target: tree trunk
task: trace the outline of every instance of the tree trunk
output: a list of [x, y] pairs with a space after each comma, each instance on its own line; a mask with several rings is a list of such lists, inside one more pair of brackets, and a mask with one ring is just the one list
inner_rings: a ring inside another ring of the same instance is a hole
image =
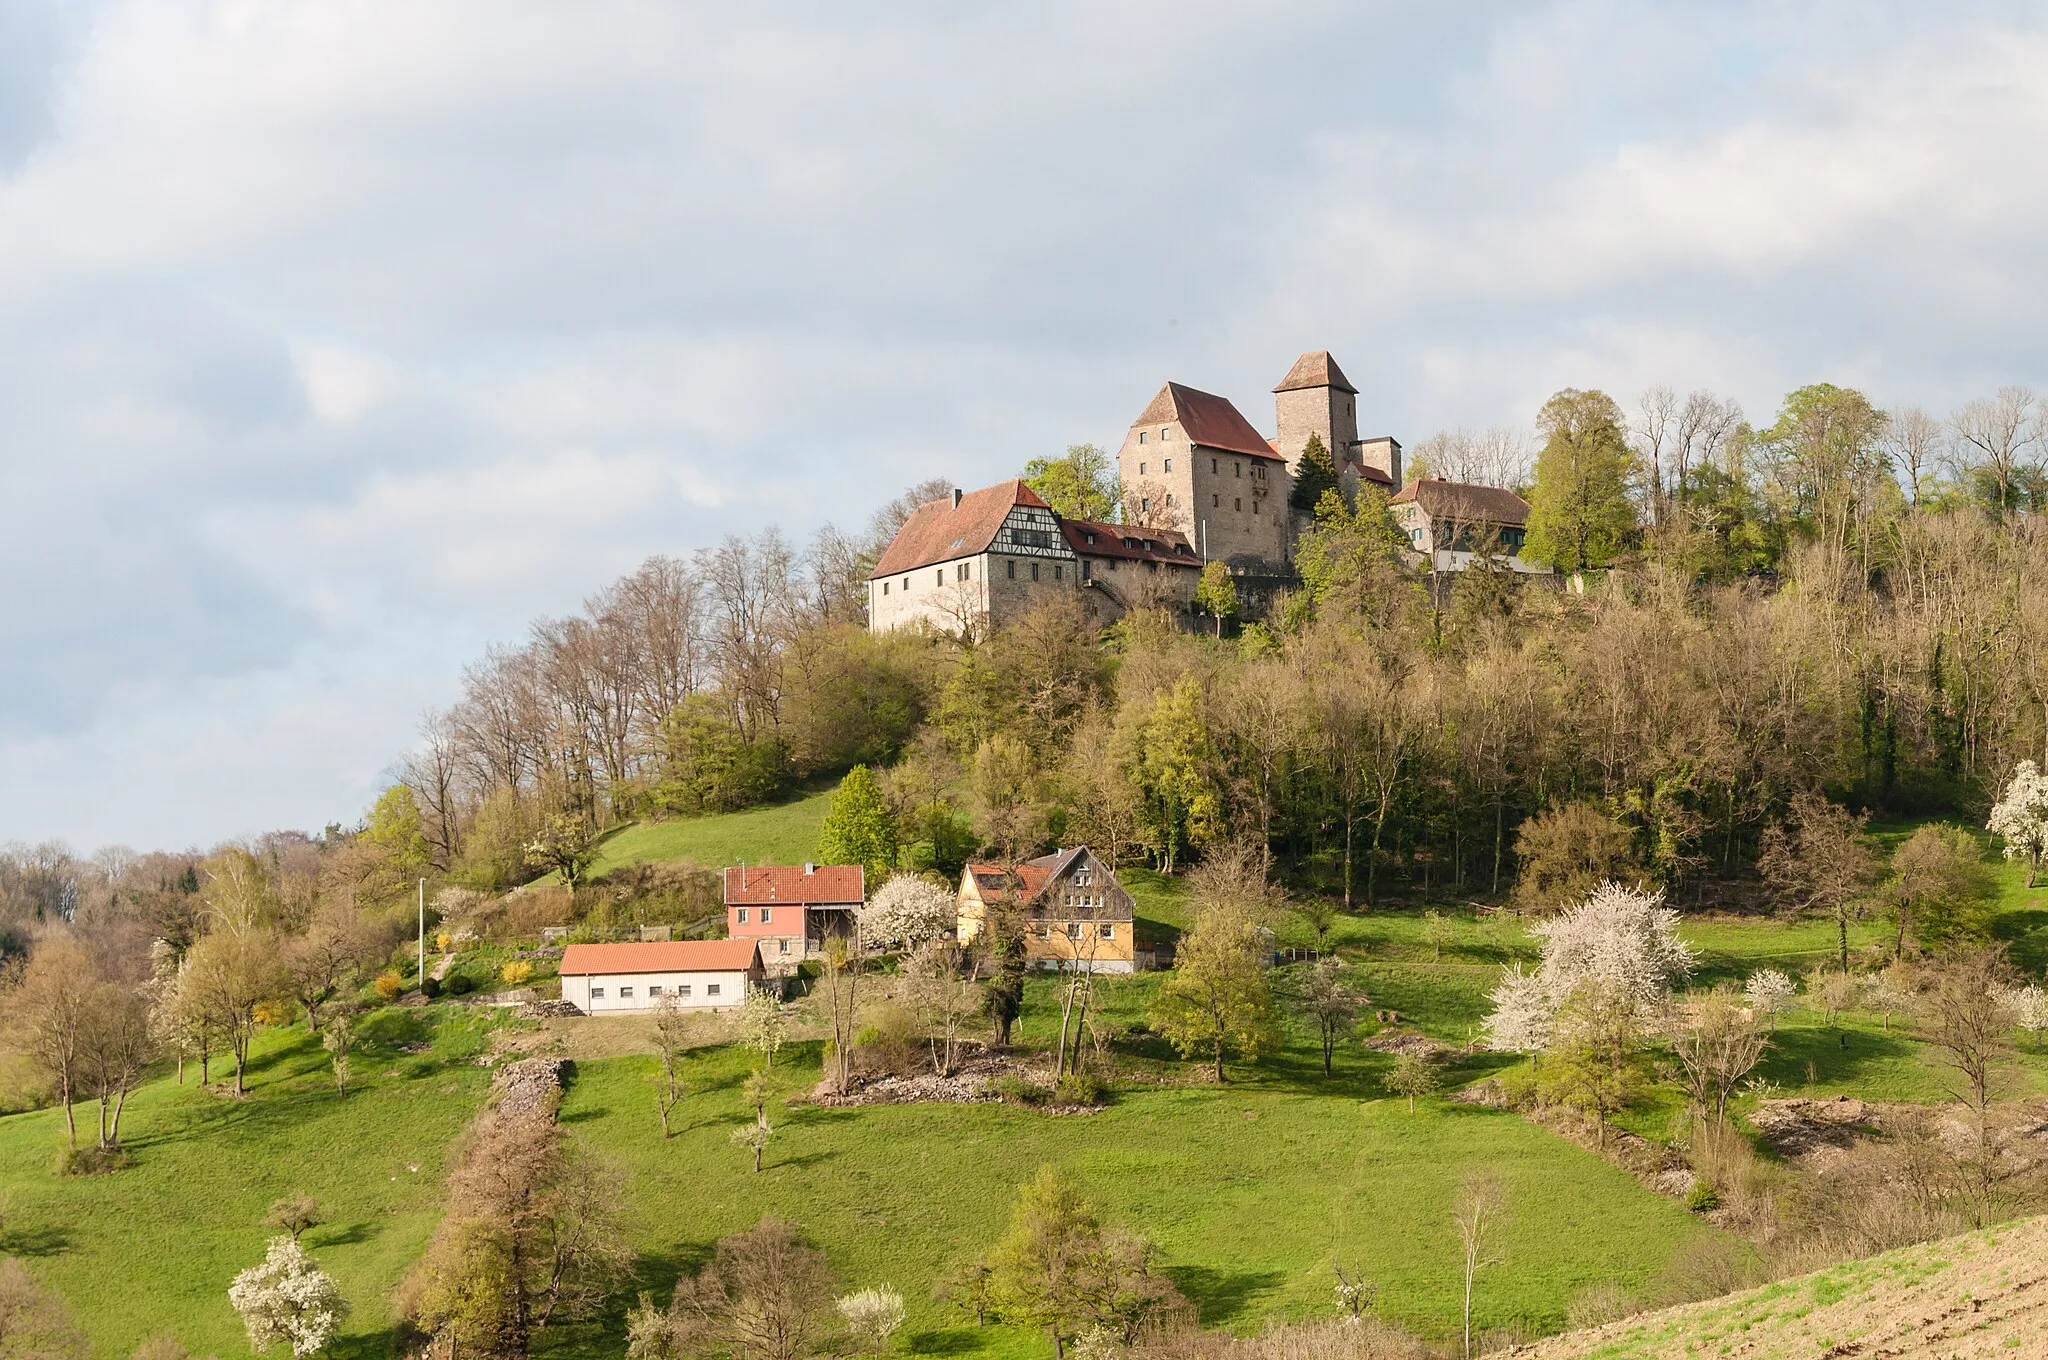
[[73, 1090], [67, 1074], [60, 1082], [60, 1097], [64, 1108], [67, 1132], [67, 1142], [70, 1149], [75, 1150], [77, 1143], [75, 1113], [73, 1105]]
[[1837, 916], [1840, 959], [1844, 976], [1850, 973], [1849, 952], [1847, 937], [1847, 929], [1848, 919], [1844, 912], [1838, 911]]
[[1227, 1078], [1224, 1063], [1225, 1046], [1220, 1038], [1215, 1045], [1214, 1056], [1214, 1068], [1216, 1079], [1219, 1084], [1227, 1083]]
[[120, 1142], [119, 1133], [119, 1128], [124, 1110], [126, 1097], [129, 1092], [124, 1087], [118, 1094], [113, 1108], [110, 1139], [110, 1146], [118, 1147]]

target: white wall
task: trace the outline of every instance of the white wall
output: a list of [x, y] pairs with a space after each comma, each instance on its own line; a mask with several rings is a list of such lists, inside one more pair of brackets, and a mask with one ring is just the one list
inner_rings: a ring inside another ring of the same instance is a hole
[[[561, 996], [589, 1014], [623, 1013], [652, 1010], [662, 997], [674, 993], [682, 1005], [689, 1008], [712, 1008], [742, 1005], [747, 997], [748, 974], [741, 970], [627, 974], [563, 975]], [[602, 991], [602, 997], [592, 997], [593, 988]], [[684, 987], [690, 988], [686, 996], [679, 991]], [[630, 988], [631, 997], [623, 995]]]

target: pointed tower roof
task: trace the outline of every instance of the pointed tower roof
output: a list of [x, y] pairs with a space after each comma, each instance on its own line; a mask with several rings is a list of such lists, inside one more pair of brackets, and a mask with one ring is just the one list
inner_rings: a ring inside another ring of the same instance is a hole
[[1280, 457], [1227, 398], [1169, 381], [1133, 423], [1133, 428], [1173, 421], [1180, 423], [1190, 443], [1272, 460]]
[[1354, 395], [1358, 390], [1350, 383], [1328, 351], [1312, 351], [1301, 355], [1280, 383], [1272, 390], [1276, 393], [1301, 389], [1330, 387]]

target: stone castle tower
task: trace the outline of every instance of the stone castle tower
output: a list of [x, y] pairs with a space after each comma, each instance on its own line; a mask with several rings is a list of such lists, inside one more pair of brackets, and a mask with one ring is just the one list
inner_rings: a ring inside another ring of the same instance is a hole
[[1290, 476], [1295, 473], [1311, 434], [1319, 435], [1334, 461], [1348, 491], [1355, 492], [1359, 478], [1386, 483], [1390, 492], [1401, 487], [1401, 446], [1389, 436], [1360, 441], [1356, 415], [1357, 391], [1327, 350], [1303, 353], [1275, 389], [1276, 425], [1275, 447], [1287, 460]]

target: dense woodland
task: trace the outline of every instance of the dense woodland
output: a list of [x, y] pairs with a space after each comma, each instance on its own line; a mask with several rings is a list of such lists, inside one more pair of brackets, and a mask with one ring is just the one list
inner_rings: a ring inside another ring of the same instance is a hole
[[[395, 902], [418, 876], [498, 892], [552, 869], [577, 877], [596, 838], [625, 820], [741, 809], [864, 764], [878, 769], [902, 866], [951, 871], [976, 851], [1004, 858], [1083, 840], [1114, 858], [1176, 870], [1225, 842], [1259, 845], [1280, 879], [1357, 905], [1399, 893], [1493, 895], [1513, 888], [1521, 830], [1545, 810], [1590, 808], [1626, 835], [1599, 853], [1689, 903], [1726, 897], [1802, 790], [1876, 815], [1941, 813], [1979, 824], [2015, 762], [2048, 747], [2048, 536], [2042, 407], [2021, 389], [1967, 405], [1943, 423], [1916, 411], [1883, 413], [1855, 391], [1818, 385], [1793, 392], [1763, 429], [1712, 394], [1651, 390], [1630, 414], [1599, 392], [1562, 391], [1539, 412], [1533, 468], [1512, 432], [1444, 432], [1415, 450], [1421, 473], [1519, 487], [1534, 505], [1525, 556], [1557, 564], [1549, 580], [1484, 569], [1436, 578], [1416, 569], [1376, 492], [1349, 503], [1308, 472], [1296, 589], [1255, 620], [1210, 596], [1217, 627], [1201, 637], [1142, 612], [1099, 634], [1062, 598], [993, 633], [868, 635], [862, 624], [863, 574], [910, 510], [946, 484], [913, 487], [855, 537], [827, 527], [800, 550], [773, 530], [683, 558], [659, 557], [468, 668], [459, 702], [434, 717], [361, 827], [274, 836], [251, 848], [285, 919], [330, 900]], [[198, 897], [197, 857], [104, 852], [88, 863], [48, 845], [0, 856], [0, 916], [18, 933], [48, 919], [147, 920], [147, 934], [179, 940], [178, 900]], [[1059, 509], [1099, 514], [1119, 496], [1102, 454], [1085, 446], [1026, 470]]]

